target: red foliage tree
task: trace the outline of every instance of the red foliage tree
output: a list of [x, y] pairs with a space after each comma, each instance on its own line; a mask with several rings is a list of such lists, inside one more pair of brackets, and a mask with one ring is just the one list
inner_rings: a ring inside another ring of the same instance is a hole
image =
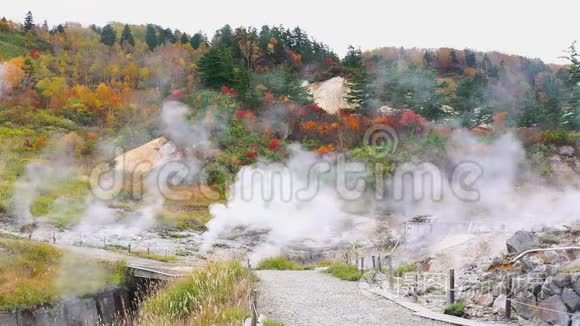
[[277, 152], [279, 151], [281, 147], [281, 143], [279, 139], [273, 139], [269, 142], [268, 147], [269, 149], [273, 151]]

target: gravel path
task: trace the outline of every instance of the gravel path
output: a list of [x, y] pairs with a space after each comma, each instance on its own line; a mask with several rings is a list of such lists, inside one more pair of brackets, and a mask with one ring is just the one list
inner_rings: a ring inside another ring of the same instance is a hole
[[258, 271], [259, 282], [258, 311], [271, 319], [283, 322], [287, 326], [366, 325], [411, 326], [419, 325], [424, 326], [432, 325], [443, 326], [448, 324], [434, 321], [415, 316], [408, 310], [384, 298], [360, 290], [358, 282], [352, 282], [342, 281], [318, 271]]

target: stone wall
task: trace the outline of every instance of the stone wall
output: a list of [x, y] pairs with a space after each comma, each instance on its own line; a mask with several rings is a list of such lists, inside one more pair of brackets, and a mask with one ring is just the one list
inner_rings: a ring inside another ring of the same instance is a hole
[[114, 321], [123, 317], [127, 311], [131, 309], [129, 292], [124, 288], [117, 288], [109, 289], [99, 293], [78, 298], [71, 298], [32, 309], [27, 309], [15, 311], [6, 311], [0, 312], [0, 325], [7, 326], [57, 326], [68, 325], [72, 326], [81, 325], [112, 325]]

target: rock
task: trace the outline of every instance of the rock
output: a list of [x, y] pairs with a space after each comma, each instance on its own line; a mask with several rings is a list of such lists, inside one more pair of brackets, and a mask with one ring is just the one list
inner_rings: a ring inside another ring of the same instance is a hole
[[563, 260], [562, 259], [556, 252], [552, 251], [545, 251], [544, 254], [545, 259], [545, 263], [550, 264], [554, 264], [559, 263]]
[[565, 162], [561, 157], [557, 155], [552, 155], [548, 160], [552, 174], [557, 182], [562, 185], [569, 185], [574, 184], [577, 175], [576, 171]]
[[513, 254], [522, 252], [531, 249], [539, 247], [539, 240], [533, 233], [525, 231], [517, 231], [513, 236], [508, 239], [506, 243], [507, 247], [508, 253]]
[[493, 304], [493, 308], [494, 312], [496, 312], [500, 314], [505, 314], [506, 296], [505, 294], [501, 294], [494, 300]]
[[556, 274], [558, 270], [558, 264], [554, 265], [543, 265], [546, 267], [545, 271], [546, 275], [550, 275], [552, 276]]
[[549, 226], [543, 226], [542, 228], [542, 232], [548, 233], [557, 234], [570, 231], [569, 230], [569, 228], [564, 225], [553, 225]]
[[573, 287], [572, 287], [575, 292], [580, 295], [580, 278], [576, 278], [575, 282], [573, 283]]
[[502, 264], [503, 263], [503, 259], [501, 257], [497, 256], [493, 258], [491, 263], [491, 267], [494, 267]]
[[315, 103], [328, 113], [333, 114], [339, 111], [339, 110], [352, 107], [345, 99], [345, 94], [348, 94], [349, 90], [346, 79], [342, 77], [338, 76], [327, 80], [313, 83], [308, 85], [308, 89], [312, 92]]
[[492, 264], [490, 263], [485, 263], [481, 264], [478, 268], [479, 268], [479, 271], [483, 272], [487, 272], [492, 266]]
[[538, 303], [538, 308], [536, 311], [534, 318], [535, 320], [549, 323], [553, 325], [567, 326], [569, 322], [569, 316], [567, 313], [567, 309], [561, 299], [560, 295], [553, 295], [547, 299], [542, 301]]
[[538, 267], [543, 265], [543, 261], [537, 256], [533, 255], [534, 256], [525, 256], [521, 258], [522, 267], [522, 271], [526, 273], [533, 271]]
[[417, 290], [417, 295], [421, 296], [437, 291], [439, 288], [437, 286], [430, 284], [431, 285], [417, 287], [419, 288]]
[[568, 225], [568, 228], [570, 232], [575, 233], [580, 232], [580, 221], [576, 220], [574, 224]]
[[491, 293], [486, 293], [488, 294], [484, 294], [476, 295], [473, 301], [477, 304], [481, 306], [485, 306], [487, 307], [492, 305], [494, 301], [494, 299]]
[[494, 286], [493, 286], [492, 290], [492, 294], [494, 297], [498, 297], [499, 296], [503, 293], [505, 292], [505, 285], [502, 283], [504, 282], [499, 282]]
[[580, 326], [580, 314], [575, 314], [571, 317], [572, 323], [571, 321], [571, 326]]
[[552, 279], [552, 283], [558, 287], [561, 288], [567, 287], [571, 285], [571, 275], [567, 273], [562, 273], [555, 275]]
[[540, 266], [536, 266], [531, 272], [535, 273], [548, 274], [548, 269], [547, 265], [538, 265]]
[[541, 300], [547, 299], [552, 296], [561, 294], [562, 289], [556, 285], [553, 281], [553, 277], [551, 276], [547, 278], [546, 279], [543, 284], [539, 296]]
[[522, 317], [527, 320], [533, 319], [536, 309], [537, 309], [536, 304], [536, 299], [534, 295], [528, 291], [524, 291], [516, 294], [512, 303], [512, 305], [518, 315]]
[[559, 155], [570, 157], [571, 157], [575, 155], [575, 151], [574, 147], [570, 146], [562, 146], [558, 149]]
[[569, 288], [565, 288], [562, 293], [561, 297], [564, 304], [573, 312], [578, 311], [580, 308], [580, 297], [573, 289]]
[[512, 288], [515, 294], [516, 293], [526, 291], [527, 291], [529, 286], [530, 286], [530, 278], [525, 275], [520, 275], [522, 276], [514, 277], [512, 280]]

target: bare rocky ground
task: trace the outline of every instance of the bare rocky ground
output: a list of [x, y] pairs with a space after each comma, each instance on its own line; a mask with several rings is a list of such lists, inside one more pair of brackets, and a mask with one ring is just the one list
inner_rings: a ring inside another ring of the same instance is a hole
[[258, 271], [259, 283], [258, 311], [268, 318], [282, 322], [287, 326], [336, 325], [391, 325], [395, 326], [436, 325], [448, 325], [450, 324], [429, 320], [413, 315], [412, 312], [394, 303], [360, 288], [358, 282], [349, 282], [340, 280], [318, 271]]

